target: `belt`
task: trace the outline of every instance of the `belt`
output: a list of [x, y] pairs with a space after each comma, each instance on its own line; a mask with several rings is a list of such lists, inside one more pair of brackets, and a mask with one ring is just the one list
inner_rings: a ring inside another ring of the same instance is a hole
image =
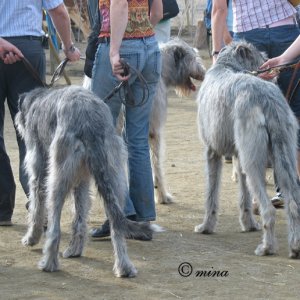
[[[98, 37], [98, 43], [108, 43], [106, 44], [110, 43], [110, 37]], [[146, 39], [151, 37], [153, 36], [146, 36], [144, 37], [137, 37], [127, 38], [123, 38], [123, 40], [135, 40]]]
[[41, 41], [43, 40], [43, 36], [35, 36], [29, 35], [25, 35], [23, 36], [17, 36], [1, 37], [4, 39], [8, 39], [6, 40], [13, 39], [22, 39], [33, 40], [37, 40]]
[[98, 39], [98, 43], [110, 43], [110, 37], [99, 37]]

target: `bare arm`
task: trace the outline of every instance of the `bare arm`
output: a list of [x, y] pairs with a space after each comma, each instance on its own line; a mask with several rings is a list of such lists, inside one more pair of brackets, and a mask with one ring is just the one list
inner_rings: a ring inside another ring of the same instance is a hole
[[113, 74], [120, 80], [127, 80], [128, 76], [125, 77], [121, 75], [123, 72], [123, 68], [120, 62], [120, 58], [119, 51], [122, 41], [126, 28], [128, 20], [128, 4], [127, 0], [111, 0], [110, 13], [111, 31], [110, 54], [110, 60], [112, 67]]
[[[227, 26], [226, 22], [228, 7], [227, 9], [227, 4], [226, 0], [214, 0], [213, 2], [212, 15], [212, 33], [213, 51], [220, 51], [222, 47], [224, 30]], [[215, 62], [216, 57], [217, 59], [217, 54], [213, 58]]]
[[[289, 48], [279, 56], [270, 59], [265, 62], [260, 68], [261, 69], [265, 69], [279, 65], [285, 64], [290, 62], [294, 59], [296, 59], [299, 55], [300, 57], [300, 36], [298, 36], [298, 38], [291, 44]], [[259, 76], [264, 79], [271, 79], [278, 75], [278, 73], [276, 72], [273, 72], [269, 73], [263, 73]]]
[[4, 39], [0, 37], [0, 58], [7, 64], [11, 64], [21, 60], [22, 57], [23, 59], [23, 55], [21, 51], [16, 47], [15, 46]]
[[163, 17], [163, 9], [162, 0], [153, 0], [150, 10], [150, 21], [153, 26], [155, 26]]
[[68, 12], [64, 4], [62, 4], [57, 7], [48, 11], [50, 16], [61, 39], [63, 44], [63, 47], [66, 57], [72, 61], [75, 61], [80, 59], [80, 51], [76, 48], [71, 45], [73, 45], [71, 37], [71, 31], [70, 20]]

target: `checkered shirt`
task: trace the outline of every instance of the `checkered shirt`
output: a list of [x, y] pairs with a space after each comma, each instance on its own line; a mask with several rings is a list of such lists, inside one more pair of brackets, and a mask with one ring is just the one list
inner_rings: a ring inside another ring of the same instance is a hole
[[296, 11], [292, 5], [286, 0], [233, 0], [233, 16], [234, 14], [233, 28], [234, 32], [243, 32], [253, 30], [251, 29], [263, 28], [271, 24], [287, 18], [294, 15]]

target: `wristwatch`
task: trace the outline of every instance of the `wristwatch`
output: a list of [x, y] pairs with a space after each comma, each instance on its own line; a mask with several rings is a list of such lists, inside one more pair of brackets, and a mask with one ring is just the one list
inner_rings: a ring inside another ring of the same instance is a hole
[[219, 54], [221, 52], [219, 51], [212, 51], [211, 55], [214, 56]]
[[70, 47], [68, 49], [64, 49], [62, 50], [66, 53], [71, 52], [69, 53], [74, 53], [76, 49], [74, 44], [72, 43]]

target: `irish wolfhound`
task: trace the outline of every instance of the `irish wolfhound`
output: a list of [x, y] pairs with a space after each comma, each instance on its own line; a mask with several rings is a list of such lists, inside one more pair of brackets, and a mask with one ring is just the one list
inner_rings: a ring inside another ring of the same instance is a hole
[[289, 255], [293, 258], [299, 257], [300, 251], [300, 191], [297, 179], [296, 160], [298, 123], [294, 115], [280, 90], [274, 83], [268, 82], [247, 73], [247, 71], [257, 70], [265, 59], [262, 54], [245, 41], [228, 46], [220, 53], [217, 61], [208, 71], [198, 94], [198, 120], [200, 134], [206, 147], [207, 173], [206, 210], [203, 224], [196, 226], [194, 231], [202, 233], [213, 233], [217, 220], [219, 191], [222, 161], [222, 155], [232, 155], [237, 157], [240, 197], [239, 201], [240, 211], [240, 221], [243, 231], [259, 230], [259, 226], [252, 215], [251, 202], [249, 190], [255, 198], [259, 200], [263, 226], [263, 236], [262, 243], [256, 248], [255, 255], [268, 255], [276, 252], [276, 241], [274, 232], [275, 218], [275, 209], [268, 197], [265, 186], [265, 166], [270, 155], [278, 181], [286, 200], [285, 206], [288, 219], [288, 229]]
[[58, 252], [60, 240], [60, 220], [62, 208], [67, 195], [72, 193], [75, 204], [75, 215], [73, 220], [71, 240], [68, 247], [63, 253], [63, 257], [73, 257], [80, 256], [83, 250], [87, 227], [86, 221], [90, 206], [89, 187], [90, 176], [94, 177], [98, 192], [103, 197], [105, 210], [111, 225], [111, 234], [115, 257], [114, 273], [119, 277], [133, 277], [137, 272], [127, 255], [125, 237], [147, 236], [157, 229], [154, 225], [132, 222], [125, 218], [122, 212], [122, 207], [127, 189], [127, 183], [124, 166], [127, 156], [126, 149], [121, 139], [115, 131], [111, 114], [106, 104], [91, 92], [79, 87], [72, 86], [59, 89], [49, 89], [39, 88], [21, 96], [19, 104], [19, 112], [16, 117], [16, 124], [21, 135], [25, 141], [27, 149], [25, 161], [27, 171], [30, 178], [30, 187], [29, 228], [22, 241], [25, 246], [32, 246], [38, 243], [43, 230], [43, 222], [45, 214], [45, 203], [48, 216], [48, 228], [46, 241], [44, 247], [44, 256], [40, 263], [40, 268], [46, 271], [56, 271], [58, 267]]
[[191, 91], [195, 91], [196, 88], [191, 79], [203, 81], [205, 73], [205, 68], [196, 50], [180, 39], [175, 39], [163, 44], [160, 47], [162, 58], [162, 73], [153, 102], [152, 111], [150, 122], [150, 131], [149, 140], [152, 157], [153, 175], [156, 192], [156, 201], [164, 205], [173, 201], [172, 195], [167, 192], [162, 165], [164, 150], [164, 145], [163, 132], [166, 124], [168, 99], [167, 94], [169, 88], [174, 88], [177, 94], [181, 96], [185, 96], [189, 95]]
[[[181, 96], [185, 96], [189, 95], [191, 91], [195, 91], [196, 88], [191, 79], [203, 81], [205, 73], [205, 68], [196, 50], [183, 41], [177, 38], [171, 40], [168, 42], [160, 45], [162, 60], [162, 73], [153, 102], [152, 111], [150, 119], [150, 123], [149, 142], [151, 150], [151, 156], [154, 182], [156, 193], [156, 203], [167, 204], [173, 201], [173, 197], [167, 190], [164, 178], [164, 174], [162, 166], [164, 150], [163, 143], [164, 145], [163, 133], [167, 117], [167, 110], [168, 100], [167, 93], [169, 88], [174, 88], [177, 94]], [[90, 89], [90, 79], [85, 75], [83, 86], [86, 88]], [[123, 124], [122, 119], [123, 115], [121, 115], [118, 124]]]

